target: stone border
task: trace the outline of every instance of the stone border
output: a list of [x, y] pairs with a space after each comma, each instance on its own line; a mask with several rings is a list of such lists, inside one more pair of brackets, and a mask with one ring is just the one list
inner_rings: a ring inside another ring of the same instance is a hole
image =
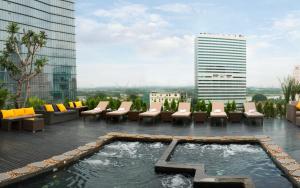
[[102, 146], [117, 140], [132, 141], [157, 142], [167, 142], [171, 143], [174, 139], [180, 142], [190, 142], [213, 143], [255, 143], [260, 145], [274, 162], [280, 170], [281, 169], [294, 186], [300, 188], [300, 164], [282, 150], [279, 146], [273, 143], [271, 138], [267, 136], [215, 136], [211, 137], [201, 136], [181, 136], [159, 135], [137, 134], [131, 134], [115, 132], [112, 132], [98, 138], [95, 142], [92, 142], [78, 148], [50, 158], [42, 161], [29, 164], [24, 167], [13, 170], [8, 172], [0, 173], [0, 187], [1, 187], [20, 182], [31, 178], [40, 175], [51, 172], [56, 171], [69, 165], [100, 150]]

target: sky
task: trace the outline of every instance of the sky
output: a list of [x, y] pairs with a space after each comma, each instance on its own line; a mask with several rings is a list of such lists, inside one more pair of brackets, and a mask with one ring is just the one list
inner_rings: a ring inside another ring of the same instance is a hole
[[77, 0], [75, 5], [76, 27], [77, 73], [78, 87], [101, 87], [105, 86], [122, 87], [167, 86], [194, 86], [194, 37], [203, 32], [221, 34], [243, 34], [247, 40], [247, 87], [280, 87], [279, 80], [292, 73], [294, 66], [300, 63], [300, 0], [294, 0], [188, 0], [183, 1], [169, 0], [133, 0], [129, 1], [117, 0]]

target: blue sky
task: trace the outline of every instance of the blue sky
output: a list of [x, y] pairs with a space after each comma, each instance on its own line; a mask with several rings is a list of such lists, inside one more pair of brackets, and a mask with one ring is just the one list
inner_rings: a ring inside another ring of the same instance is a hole
[[293, 68], [296, 64], [300, 64], [300, 0], [294, 0], [211, 0], [161, 1], [156, 0], [148, 1], [76, 0], [76, 30], [78, 87], [117, 86], [185, 86], [194, 84], [194, 39], [197, 34], [202, 32], [228, 34], [241, 34], [247, 36], [247, 86], [278, 87], [280, 78], [292, 73]]

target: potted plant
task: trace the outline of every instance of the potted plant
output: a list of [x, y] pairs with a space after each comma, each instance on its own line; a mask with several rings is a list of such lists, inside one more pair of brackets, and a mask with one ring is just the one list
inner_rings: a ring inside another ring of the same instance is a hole
[[[170, 116], [174, 113], [171, 111], [171, 109], [170, 105], [167, 99], [165, 99], [163, 107], [163, 111], [161, 113], [161, 120], [164, 122], [171, 122], [172, 120], [172, 116]], [[175, 105], [176, 107], [176, 104], [174, 100]], [[174, 105], [173, 106], [174, 108]]]
[[230, 107], [227, 109], [228, 117], [229, 115], [229, 120], [232, 122], [241, 122], [243, 115], [243, 113], [242, 112], [237, 110], [237, 109], [235, 101], [232, 101], [232, 103], [228, 102], [226, 107]]
[[132, 106], [130, 111], [128, 113], [128, 120], [134, 121], [138, 121], [139, 119], [139, 115], [142, 111], [144, 106], [143, 104], [143, 100], [142, 102], [141, 97], [140, 99], [139, 97], [135, 99]]
[[207, 119], [207, 108], [204, 100], [198, 100], [194, 108], [193, 117], [194, 121], [197, 122], [205, 122]]

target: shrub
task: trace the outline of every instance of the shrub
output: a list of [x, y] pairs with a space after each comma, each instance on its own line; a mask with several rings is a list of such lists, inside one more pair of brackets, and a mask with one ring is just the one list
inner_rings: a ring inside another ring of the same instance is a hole
[[231, 105], [232, 104], [228, 101], [225, 108], [225, 112], [227, 113], [232, 110], [230, 109], [232, 108]]
[[234, 101], [232, 101], [231, 108], [232, 111], [236, 111], [237, 107], [236, 106], [236, 102]]
[[32, 97], [28, 98], [27, 103], [26, 101], [26, 106], [29, 107], [33, 107], [35, 109], [41, 109], [41, 105], [42, 107], [45, 103], [45, 101], [39, 98], [34, 96], [35, 97]]
[[119, 107], [121, 103], [122, 102], [118, 99], [114, 99], [110, 98], [109, 101], [109, 105], [108, 105], [110, 109], [111, 107], [111, 110], [117, 110]]
[[135, 99], [132, 106], [132, 110], [137, 111], [141, 111], [142, 110], [143, 102], [140, 97], [139, 97], [135, 98]]
[[169, 103], [167, 99], [165, 99], [164, 103], [163, 107], [164, 105], [163, 110], [166, 111], [170, 111], [170, 107]]
[[172, 111], [174, 112], [177, 111], [177, 105], [174, 99], [171, 101], [171, 108], [170, 106], [171, 110]]
[[212, 110], [212, 104], [210, 100], [208, 103], [207, 109], [207, 113], [210, 114]]
[[258, 103], [257, 103], [256, 107], [258, 112], [263, 113], [263, 107], [261, 102], [260, 102]]
[[198, 112], [201, 111], [206, 112], [207, 110], [206, 105], [204, 100], [198, 100], [196, 104], [194, 109], [196, 109], [194, 110]]

